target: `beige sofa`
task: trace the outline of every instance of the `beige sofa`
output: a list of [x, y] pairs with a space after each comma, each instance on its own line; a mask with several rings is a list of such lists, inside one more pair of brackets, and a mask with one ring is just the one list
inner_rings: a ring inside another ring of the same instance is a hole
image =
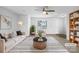
[[26, 35], [19, 35], [21, 36], [17, 36], [9, 39], [8, 40], [6, 43], [3, 39], [0, 39], [0, 51], [1, 53], [5, 53], [9, 51], [15, 46], [17, 46], [15, 45], [19, 43], [26, 38]]

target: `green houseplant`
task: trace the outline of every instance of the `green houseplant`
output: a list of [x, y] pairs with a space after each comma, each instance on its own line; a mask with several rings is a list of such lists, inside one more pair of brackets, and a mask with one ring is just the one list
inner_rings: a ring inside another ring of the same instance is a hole
[[42, 37], [42, 32], [38, 32], [39, 37]]
[[39, 37], [38, 41], [43, 41], [42, 36], [42, 32], [40, 30], [38, 33]]
[[30, 35], [35, 35], [35, 26], [33, 24], [30, 28]]

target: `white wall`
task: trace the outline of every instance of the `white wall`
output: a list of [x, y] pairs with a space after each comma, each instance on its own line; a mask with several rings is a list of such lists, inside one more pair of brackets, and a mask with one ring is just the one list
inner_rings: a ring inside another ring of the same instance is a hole
[[66, 19], [62, 17], [51, 17], [43, 18], [39, 17], [39, 18], [36, 17], [32, 17], [31, 20], [31, 25], [35, 25], [37, 29], [37, 21], [40, 20], [47, 20], [47, 26], [46, 33], [49, 34], [66, 34]]
[[[67, 28], [66, 23], [66, 18], [64, 17], [43, 17], [45, 18], [41, 17], [32, 17], [28, 15], [19, 15], [7, 9], [0, 7], [0, 15], [2, 15], [11, 17], [12, 23], [12, 28], [7, 30], [0, 30], [0, 32], [3, 32], [1, 33], [6, 32], [14, 32], [18, 30], [20, 30], [24, 32], [26, 32], [27, 35], [29, 35], [30, 26], [30, 22], [32, 25], [35, 25], [37, 29], [37, 21], [40, 20], [47, 20], [47, 26], [46, 33], [49, 34], [66, 34], [66, 26]], [[23, 26], [22, 27], [18, 27], [17, 24], [19, 20], [22, 20], [23, 22]]]
[[8, 32], [16, 31], [17, 30], [16, 27], [16, 23], [18, 19], [19, 16], [16, 14], [7, 9], [0, 7], [0, 15], [7, 16], [11, 18], [12, 25], [11, 29], [4, 30], [6, 29], [2, 30], [0, 28], [0, 31], [1, 33]]
[[17, 23], [20, 21], [24, 22], [23, 23], [23, 25], [22, 26], [18, 26], [17, 24], [17, 30], [21, 30], [21, 31], [26, 33], [26, 35], [29, 35], [29, 29], [30, 25], [29, 27], [30, 23], [29, 25], [30, 21], [30, 17], [27, 15], [20, 15], [18, 20]]
[[[11, 18], [12, 25], [11, 29], [3, 29], [5, 30], [1, 29], [3, 30], [0, 29], [0, 33], [11, 32], [16, 32], [17, 30], [21, 30], [21, 31], [26, 33], [26, 35], [29, 35], [30, 22], [30, 16], [28, 15], [24, 15], [16, 14], [16, 13], [9, 10], [5, 8], [1, 7], [0, 8], [0, 15], [7, 16]], [[20, 28], [18, 25], [18, 22], [21, 21], [23, 22], [23, 24]]]

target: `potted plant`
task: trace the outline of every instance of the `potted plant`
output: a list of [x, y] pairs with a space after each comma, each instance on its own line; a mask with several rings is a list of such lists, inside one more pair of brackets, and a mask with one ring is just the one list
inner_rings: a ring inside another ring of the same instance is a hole
[[30, 28], [30, 35], [35, 35], [35, 26], [33, 24]]
[[39, 37], [38, 41], [43, 41], [42, 36], [42, 32], [40, 32], [42, 31], [38, 32]]

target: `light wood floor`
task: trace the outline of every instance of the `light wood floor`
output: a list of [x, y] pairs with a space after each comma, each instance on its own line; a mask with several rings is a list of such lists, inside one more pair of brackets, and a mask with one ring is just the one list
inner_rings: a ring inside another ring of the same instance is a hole
[[[66, 36], [62, 34], [63, 35], [59, 34], [61, 35], [57, 34], [56, 35], [52, 35], [50, 36], [54, 37], [65, 47], [65, 43], [69, 43], [69, 42], [66, 38]], [[79, 47], [75, 47], [73, 48], [66, 48], [70, 53], [79, 53]]]
[[25, 53], [29, 52], [33, 53], [31, 52], [40, 53], [38, 52], [44, 53], [42, 52], [47, 53], [70, 53], [68, 51], [57, 39], [61, 38], [56, 35], [48, 35], [46, 36], [47, 40], [47, 45], [46, 49], [42, 50], [35, 49], [33, 46], [33, 38], [35, 37], [32, 36], [28, 37], [23, 41], [15, 46], [11, 51], [8, 52], [10, 53]]
[[[79, 53], [79, 47], [75, 47], [75, 48], [67, 48], [65, 47], [65, 43], [68, 43], [69, 41], [68, 42], [65, 35], [57, 34], [56, 35], [55, 34], [47, 35], [48, 37], [55, 38], [55, 40], [52, 41], [52, 42], [51, 41], [49, 42], [48, 43], [50, 47], [49, 48], [47, 48], [47, 50], [43, 50], [43, 51], [37, 51], [37, 52], [54, 52], [55, 53], [55, 52], [58, 52], [61, 53], [61, 52], [69, 52], [69, 53]], [[23, 52], [24, 54], [25, 52], [35, 52], [35, 50], [33, 48], [31, 48], [32, 47], [32, 40], [31, 39], [34, 39], [32, 37], [29, 37], [27, 38], [28, 39], [23, 41], [23, 42], [20, 43], [10, 51], [9, 51], [9, 53]], [[54, 45], [55, 44], [55, 42], [57, 42], [58, 41], [59, 43], [57, 45]], [[20, 51], [18, 50], [16, 51], [16, 49], [20, 49]], [[51, 49], [52, 48], [52, 51], [50, 51]], [[30, 47], [32, 50], [30, 50]], [[62, 50], [62, 51], [59, 51], [59, 50]], [[22, 49], [24, 49], [23, 51]], [[57, 41], [54, 41], [57, 40]], [[23, 46], [25, 46], [23, 47]], [[26, 49], [28, 49], [26, 50]], [[29, 39], [30, 39], [30, 40]], [[51, 45], [51, 46], [50, 45]], [[54, 45], [54, 46], [53, 46]], [[53, 46], [53, 47], [52, 47]], [[57, 49], [57, 50], [56, 50]], [[28, 50], [28, 51], [27, 51]], [[34, 51], [33, 50], [34, 50]], [[56, 50], [56, 51], [55, 50]], [[66, 51], [67, 50], [67, 51]]]

